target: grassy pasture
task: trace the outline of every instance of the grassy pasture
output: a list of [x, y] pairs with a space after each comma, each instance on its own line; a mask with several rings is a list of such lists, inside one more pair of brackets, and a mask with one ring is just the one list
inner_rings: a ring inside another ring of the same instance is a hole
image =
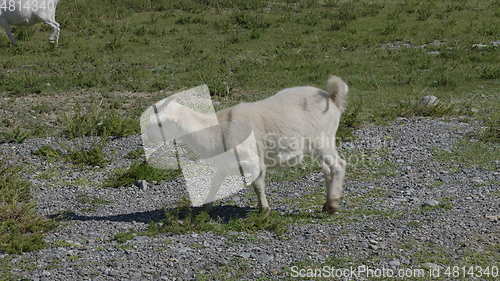
[[[99, 104], [108, 115], [136, 119], [146, 106], [166, 95], [170, 92], [206, 83], [223, 106], [242, 101], [252, 101], [269, 95], [284, 87], [307, 84], [323, 86], [328, 74], [334, 73], [346, 79], [351, 87], [350, 105], [361, 107], [358, 118], [363, 122], [383, 121], [415, 113], [400, 105], [410, 104], [423, 95], [432, 94], [455, 106], [459, 115], [478, 115], [485, 120], [498, 112], [500, 80], [500, 51], [491, 43], [500, 39], [500, 4], [497, 0], [423, 1], [410, 0], [392, 1], [351, 1], [329, 0], [320, 1], [204, 0], [173, 1], [169, 0], [100, 0], [61, 1], [56, 18], [62, 24], [61, 47], [54, 49], [47, 44], [48, 28], [42, 25], [15, 29], [20, 46], [10, 47], [5, 36], [0, 37], [0, 94], [3, 113], [0, 126], [17, 139], [21, 128], [31, 135], [54, 134], [66, 130], [69, 122], [64, 112], [72, 112], [75, 105], [87, 105], [90, 114], [95, 114], [93, 104]], [[114, 122], [112, 130], [127, 131], [120, 122]], [[29, 108], [29, 114], [19, 113], [20, 108]], [[77, 108], [77, 117], [81, 118], [81, 108]], [[482, 43], [487, 47], [472, 47]]]

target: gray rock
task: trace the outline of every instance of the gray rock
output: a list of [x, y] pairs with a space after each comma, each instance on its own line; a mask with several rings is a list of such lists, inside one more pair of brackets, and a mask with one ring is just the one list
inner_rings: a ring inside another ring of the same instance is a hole
[[438, 98], [436, 96], [430, 95], [426, 95], [428, 96], [423, 96], [420, 101], [420, 105], [425, 106], [436, 106], [439, 102]]
[[237, 256], [247, 259], [249, 259], [252, 255], [252, 254], [247, 252], [244, 252], [237, 254]]
[[479, 184], [478, 185], [484, 184], [484, 182], [481, 178], [475, 177], [476, 178], [472, 178], [471, 181], [472, 182], [475, 184]]
[[422, 206], [427, 207], [435, 207], [440, 205], [440, 202], [436, 200], [432, 199], [428, 199], [430, 200], [425, 200], [422, 204]]
[[146, 180], [139, 180], [134, 183], [134, 184], [142, 190], [147, 190], [148, 188], [148, 184]]
[[389, 265], [392, 267], [396, 267], [400, 266], [401, 262], [397, 259], [396, 259], [389, 261]]
[[473, 48], [482, 49], [487, 48], [490, 46], [483, 44], [473, 44], [472, 46]]
[[421, 266], [430, 270], [438, 270], [442, 267], [440, 265], [433, 263], [428, 262], [428, 263], [421, 264], [423, 265]]
[[265, 254], [264, 254], [257, 256], [257, 260], [261, 263], [265, 263], [264, 264], [269, 262], [273, 260], [274, 259], [273, 256]]

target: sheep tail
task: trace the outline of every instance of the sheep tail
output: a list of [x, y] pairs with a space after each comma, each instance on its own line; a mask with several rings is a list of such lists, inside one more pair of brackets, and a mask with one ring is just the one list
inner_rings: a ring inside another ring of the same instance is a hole
[[344, 112], [346, 108], [347, 102], [348, 86], [341, 78], [331, 75], [328, 81], [326, 89], [331, 98], [340, 111], [340, 112]]

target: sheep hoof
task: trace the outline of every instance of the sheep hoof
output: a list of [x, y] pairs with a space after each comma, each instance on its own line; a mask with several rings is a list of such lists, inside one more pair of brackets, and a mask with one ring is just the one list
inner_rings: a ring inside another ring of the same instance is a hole
[[323, 207], [323, 212], [325, 212], [331, 214], [335, 214], [338, 210], [339, 209], [338, 204], [333, 204], [325, 203]]

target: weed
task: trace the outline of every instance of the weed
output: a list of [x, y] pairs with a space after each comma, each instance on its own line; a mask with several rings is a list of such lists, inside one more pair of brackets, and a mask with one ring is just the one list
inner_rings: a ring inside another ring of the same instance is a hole
[[499, 79], [500, 77], [500, 69], [499, 67], [491, 66], [487, 66], [489, 65], [481, 67], [479, 75], [480, 78], [486, 80], [490, 80]]
[[418, 211], [421, 213], [426, 213], [431, 211], [440, 210], [450, 210], [454, 207], [453, 206], [451, 199], [447, 198], [443, 198], [440, 203], [436, 206], [428, 206], [426, 205], [422, 206], [420, 210]]
[[60, 150], [56, 149], [49, 145], [44, 145], [37, 150], [33, 152], [33, 155], [39, 156], [51, 161], [57, 160], [62, 158], [62, 153]]
[[61, 174], [60, 169], [53, 167], [55, 168], [50, 168], [37, 175], [37, 178], [42, 179], [48, 180], [60, 177]]
[[145, 162], [137, 162], [132, 164], [129, 168], [125, 170], [119, 169], [115, 171], [114, 175], [107, 179], [104, 184], [105, 187], [117, 187], [129, 185], [139, 180], [145, 180], [150, 182], [154, 181], [158, 181], [171, 180], [176, 178], [182, 175], [181, 170], [166, 170], [155, 168], [149, 165]]
[[138, 132], [138, 121], [133, 119], [121, 117], [116, 111], [111, 108], [106, 108], [101, 105], [93, 104], [88, 111], [84, 110], [79, 106], [75, 107], [75, 111], [72, 115], [66, 114], [63, 119], [64, 129], [64, 134], [71, 138], [86, 136], [99, 136], [103, 137], [114, 136], [126, 136]]
[[139, 149], [133, 150], [127, 153], [125, 157], [128, 159], [135, 160], [140, 159], [145, 157], [144, 154], [144, 149], [140, 148]]
[[88, 195], [86, 194], [79, 194], [76, 198], [77, 201], [83, 204], [94, 206], [104, 205], [112, 203], [111, 202], [111, 201], [97, 197]]
[[338, 129], [336, 135], [340, 140], [342, 140], [353, 137], [352, 132], [361, 126], [361, 122], [359, 118], [359, 114], [362, 106], [358, 103], [359, 104], [354, 104], [349, 106], [344, 114], [342, 114], [341, 121]]
[[145, 234], [152, 235], [165, 232], [180, 234], [195, 232], [212, 232], [222, 234], [230, 232], [243, 232], [254, 233], [258, 231], [265, 230], [273, 232], [279, 236], [283, 235], [287, 230], [287, 223], [279, 214], [272, 212], [269, 216], [265, 217], [258, 212], [251, 212], [242, 218], [237, 216], [226, 219], [220, 216], [215, 210], [209, 207], [195, 208], [190, 207], [188, 200], [184, 199], [179, 201], [177, 208], [170, 209], [165, 212], [165, 219], [159, 223], [151, 223], [148, 228]]
[[51, 221], [41, 217], [36, 214], [35, 204], [31, 202], [30, 187], [29, 182], [22, 180], [18, 174], [19, 170], [0, 162], [0, 250], [9, 253], [18, 253], [36, 250], [46, 247], [43, 238], [44, 233], [54, 228], [55, 224]]
[[305, 157], [301, 163], [297, 163], [297, 165], [292, 165], [295, 163], [290, 163], [289, 167], [277, 167], [272, 169], [268, 169], [266, 176], [266, 181], [277, 182], [289, 181], [293, 181], [297, 180], [314, 172], [320, 171], [321, 167], [317, 160], [310, 157]]
[[18, 127], [14, 129], [6, 132], [0, 133], [0, 143], [23, 143], [30, 135], [30, 133], [21, 129], [21, 128]]
[[240, 232], [247, 232], [252, 233], [263, 230], [273, 232], [279, 236], [284, 234], [287, 229], [286, 223], [279, 217], [281, 216], [273, 212], [269, 217], [264, 217], [259, 212], [254, 212], [244, 218], [234, 218], [224, 223], [221, 218], [216, 216], [212, 216], [207, 210], [185, 207], [183, 208], [177, 208], [166, 211], [165, 218], [160, 224], [154, 223], [150, 224], [147, 233], [152, 234], [166, 232], [180, 234], [195, 232], [212, 232], [221, 234], [233, 231]]
[[442, 162], [451, 162], [454, 166], [477, 167], [489, 170], [493, 170], [497, 168], [494, 161], [498, 159], [499, 151], [499, 146], [494, 144], [492, 145], [476, 141], [475, 142], [465, 139], [463, 139], [455, 144], [451, 150], [435, 149], [433, 153], [436, 159]]
[[440, 117], [453, 114], [457, 112], [454, 105], [450, 103], [446, 103], [440, 102], [435, 105], [424, 105], [419, 102], [415, 101], [411, 101], [409, 102], [404, 102], [400, 103], [396, 110], [398, 116], [403, 117], [425, 116], [429, 117]]
[[124, 232], [115, 234], [113, 240], [117, 241], [119, 243], [124, 243], [128, 241], [133, 239], [137, 234], [135, 231], [127, 231], [129, 232]]
[[395, 176], [397, 165], [393, 162], [386, 159], [387, 149], [375, 149], [377, 150], [357, 151], [351, 151], [348, 153], [341, 153], [341, 156], [348, 162], [346, 174], [352, 179], [357, 179], [367, 181], [371, 181], [386, 176]]
[[92, 166], [93, 167], [102, 167], [106, 166], [109, 162], [106, 158], [104, 153], [102, 150], [102, 145], [96, 145], [91, 148], [87, 150], [72, 150], [64, 157], [69, 161], [75, 164]]
[[52, 246], [55, 247], [72, 248], [80, 248], [83, 246], [76, 244], [63, 240], [58, 240], [54, 242], [53, 241]]
[[485, 128], [480, 131], [478, 135], [478, 139], [483, 142], [486, 143], [500, 143], [500, 121], [497, 116], [493, 116], [489, 118], [488, 118], [485, 123]]

